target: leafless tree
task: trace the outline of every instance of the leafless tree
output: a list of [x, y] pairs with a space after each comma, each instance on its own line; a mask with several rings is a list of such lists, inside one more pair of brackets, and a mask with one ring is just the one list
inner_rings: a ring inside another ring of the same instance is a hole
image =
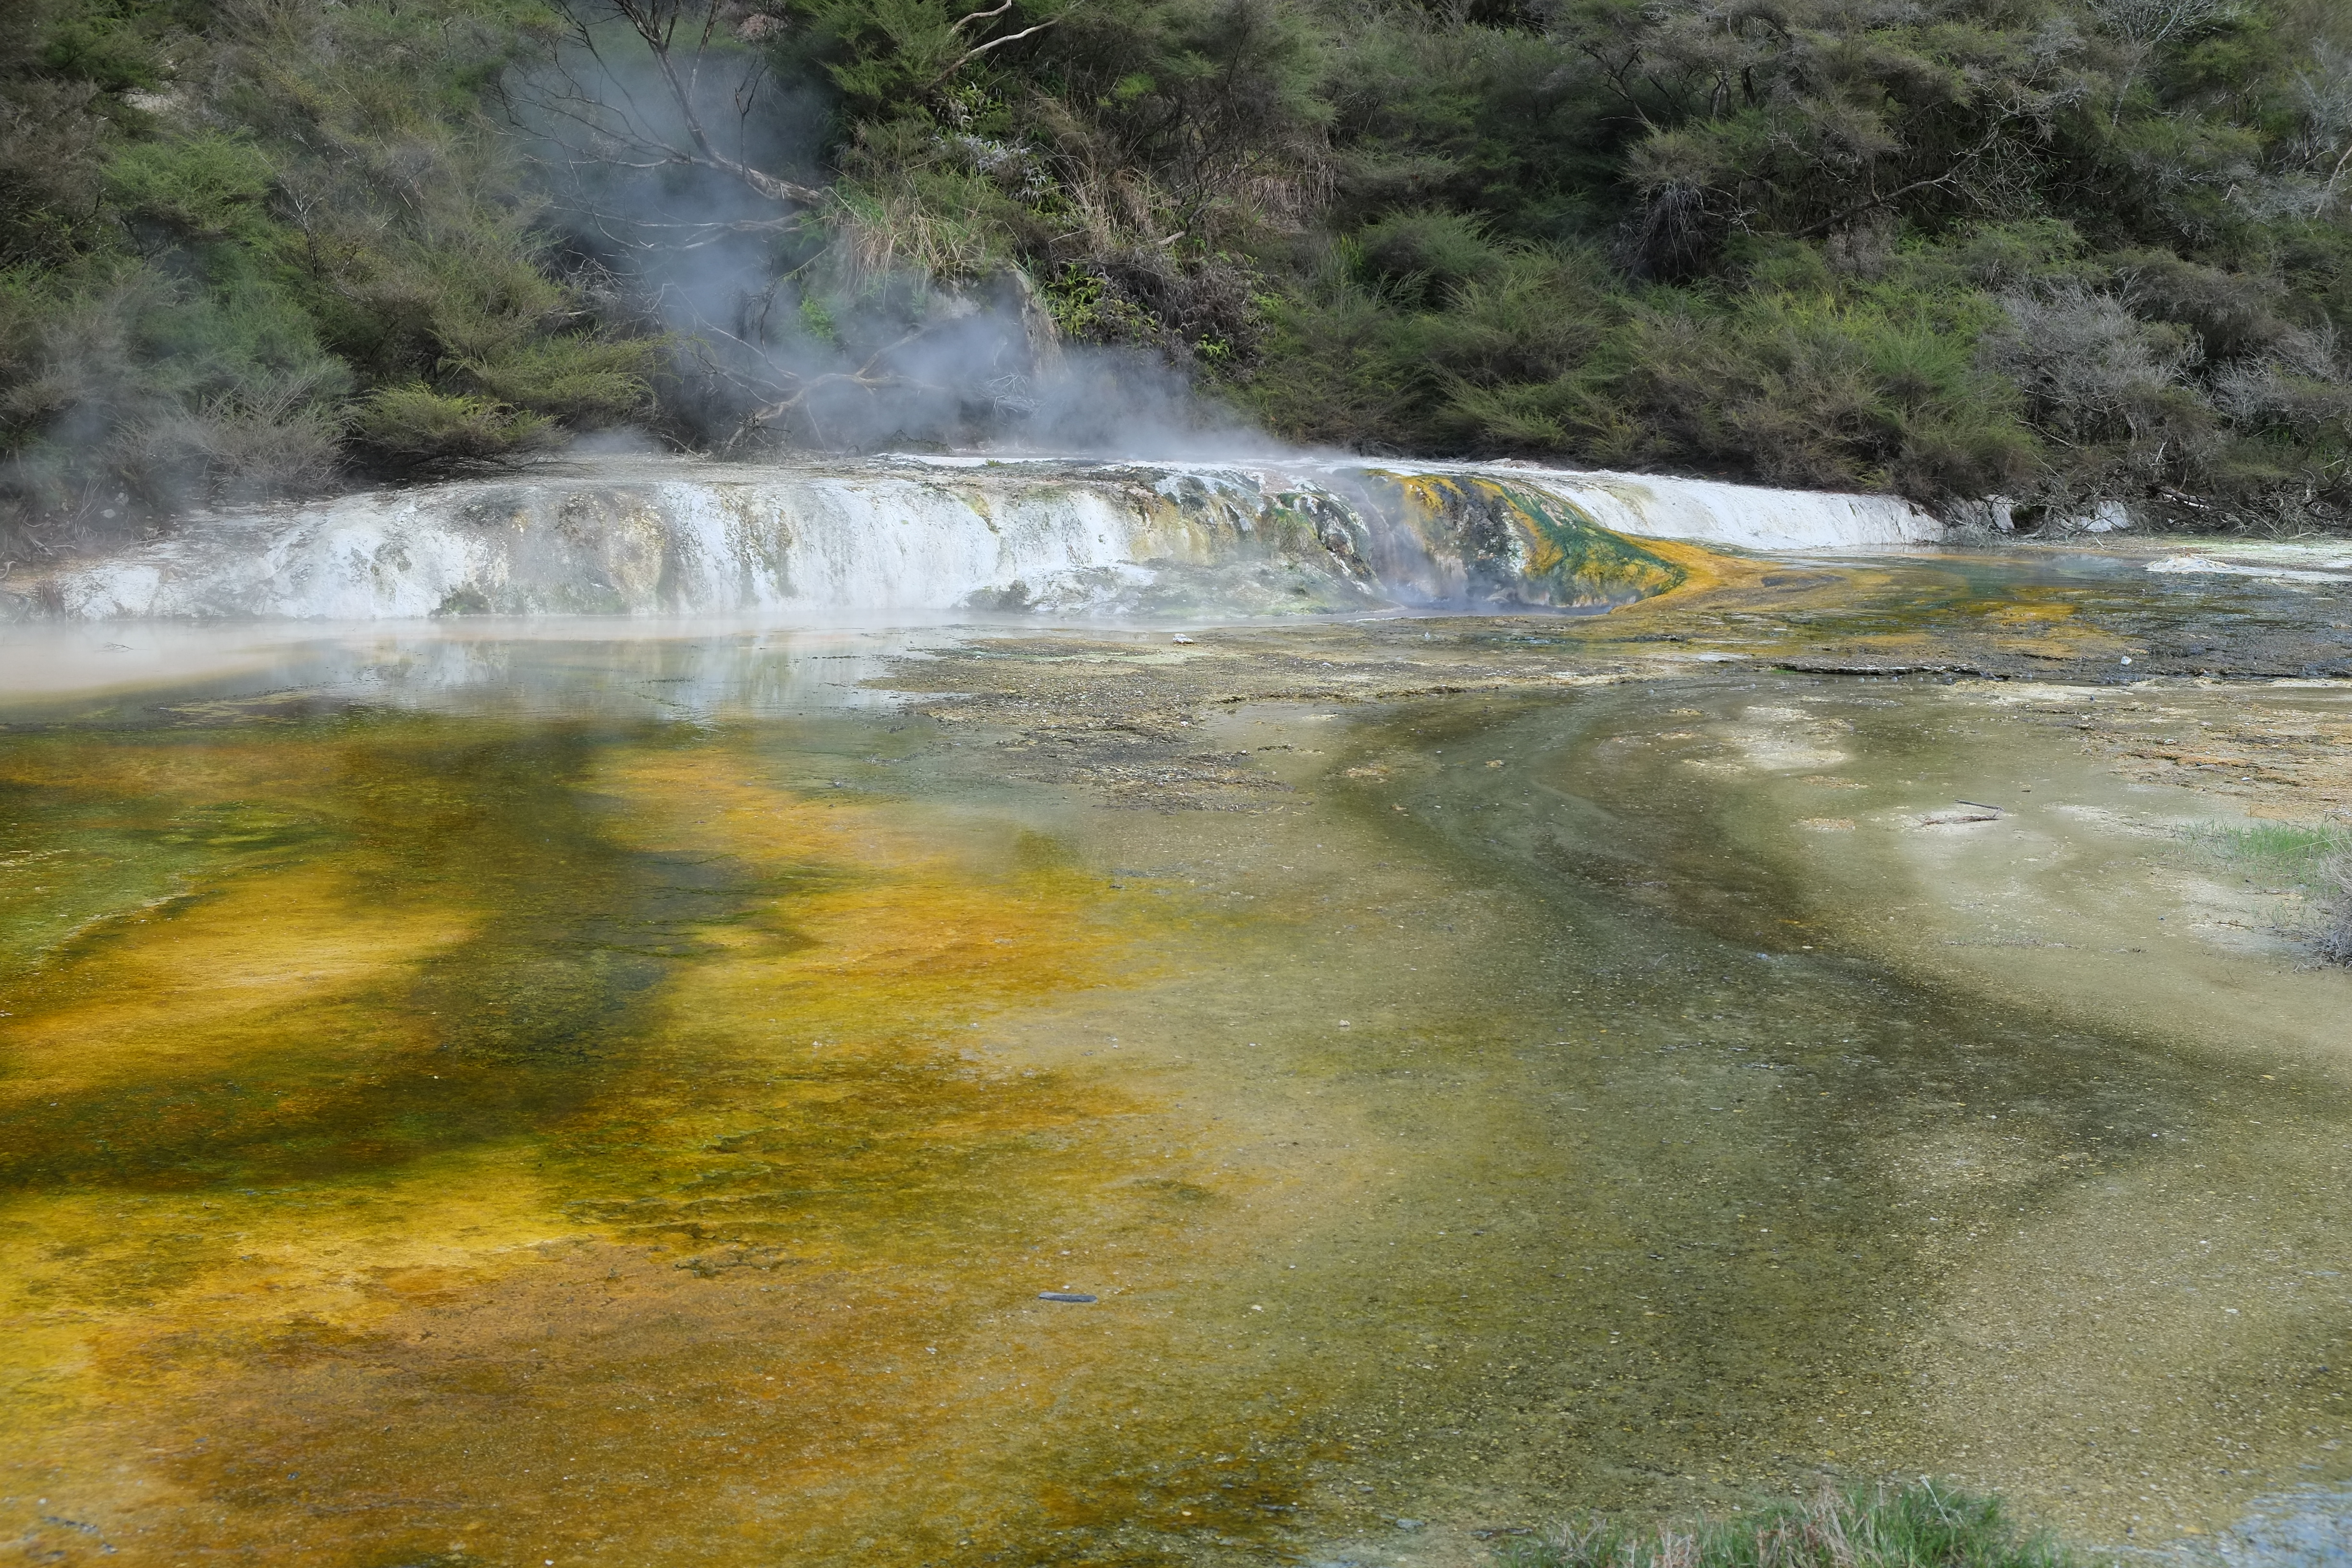
[[[744, 153], [745, 130], [773, 87], [760, 52], [740, 48], [728, 28], [721, 0], [554, 0], [566, 35], [550, 72], [526, 79], [520, 91], [537, 119], [571, 152], [606, 165], [647, 170], [668, 166], [690, 167], [724, 174], [767, 201], [790, 208], [822, 208], [826, 193], [761, 167]], [[948, 55], [925, 89], [928, 92], [989, 52], [1036, 35], [1057, 23], [1066, 11], [1014, 32], [975, 42], [989, 23], [1008, 14], [1018, 0], [1000, 0], [947, 25]], [[631, 63], [610, 58], [607, 41], [617, 36], [635, 39], [660, 88], [652, 104], [633, 86]], [[715, 110], [733, 114], [735, 125], [713, 131]]]
[[[724, 177], [776, 211], [764, 216], [684, 225], [648, 224], [647, 215], [584, 210], [602, 227], [632, 232], [632, 244], [676, 245], [684, 237], [674, 234], [634, 235], [637, 229], [693, 228], [706, 243], [715, 233], [781, 226], [793, 212], [824, 206], [825, 192], [756, 165], [748, 151], [752, 127], [774, 88], [762, 54], [740, 47], [725, 27], [719, 0], [556, 0], [566, 26], [549, 59], [510, 79], [507, 91], [518, 123], [543, 142], [542, 156], [562, 164], [561, 187], [574, 192], [605, 189], [614, 171], [698, 170]], [[719, 113], [731, 116], [732, 123], [712, 128]]]
[[2297, 86], [2305, 123], [2299, 147], [2305, 167], [2326, 167], [2326, 173], [2312, 210], [2314, 217], [2323, 216], [2334, 201], [2352, 160], [2352, 50], [2325, 42], [2316, 47], [2312, 66], [2298, 76]]
[[2111, 110], [2111, 124], [2118, 123], [2128, 91], [2157, 49], [2235, 11], [2235, 0], [2092, 0], [2091, 9], [2103, 26], [2119, 41], [2124, 58]]
[[1979, 350], [1987, 368], [2015, 383], [2030, 400], [2043, 433], [2066, 445], [2138, 437], [2166, 393], [2180, 386], [2199, 358], [2198, 346], [2183, 329], [2142, 321], [2116, 296], [2066, 282], [2038, 290], [2018, 289], [2001, 296], [2008, 322], [1985, 336]]
[[[772, 250], [761, 237], [845, 216], [832, 193], [787, 169], [776, 125], [790, 119], [790, 89], [772, 77], [764, 50], [747, 47], [721, 0], [554, 0], [565, 24], [560, 41], [536, 69], [517, 72], [507, 89], [513, 121], [548, 170], [565, 216], [602, 248], [635, 258], [632, 269], [652, 310], [678, 334], [681, 366], [735, 413], [723, 446], [735, 447], [762, 431], [787, 429], [828, 445], [827, 411], [895, 397], [934, 407], [963, 402], [1013, 406], [1020, 399], [961, 386], [953, 356], [927, 341], [959, 317], [887, 324], [861, 320], [863, 331], [822, 346], [773, 325], [780, 296], [789, 302], [793, 280], [774, 274]], [[1016, 2], [1000, 0], [951, 24], [944, 79], [972, 60], [1037, 28], [971, 42]], [[987, 376], [1004, 380], [1002, 366], [989, 363]]]

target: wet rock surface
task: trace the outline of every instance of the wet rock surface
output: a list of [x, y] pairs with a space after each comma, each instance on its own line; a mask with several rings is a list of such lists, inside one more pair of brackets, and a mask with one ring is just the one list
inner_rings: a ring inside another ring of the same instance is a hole
[[1200, 729], [1215, 711], [1246, 702], [1375, 703], [1464, 693], [1559, 689], [1751, 669], [1872, 679], [2024, 681], [2113, 694], [2044, 707], [2035, 717], [2074, 726], [2145, 776], [2193, 773], [2231, 794], [2295, 789], [2315, 810], [2346, 799], [2334, 766], [2347, 738], [2335, 720], [2250, 712], [2235, 727], [2165, 736], [2156, 696], [2118, 707], [2119, 688], [2156, 693], [2173, 684], [2352, 679], [2352, 588], [2241, 579], [2194, 582], [2145, 571], [2147, 545], [2092, 553], [2074, 547], [1794, 564], [1714, 555], [1692, 587], [1602, 616], [1359, 619], [1280, 626], [1192, 626], [1176, 645], [1162, 632], [1084, 630], [983, 637], [900, 666], [874, 684], [915, 696], [917, 710], [940, 722], [980, 724], [1022, 777], [1086, 782], [1123, 804], [1155, 808], [1265, 809], [1277, 792], [1243, 754], [1201, 747]]

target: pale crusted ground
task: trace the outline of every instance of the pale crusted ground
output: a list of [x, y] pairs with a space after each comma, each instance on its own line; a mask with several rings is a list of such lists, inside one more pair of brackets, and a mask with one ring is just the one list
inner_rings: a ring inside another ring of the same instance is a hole
[[1248, 809], [1277, 788], [1242, 754], [1204, 749], [1200, 729], [1216, 708], [1252, 701], [1381, 702], [1444, 695], [1660, 680], [1753, 668], [1874, 680], [1990, 680], [2020, 698], [2019, 712], [2080, 730], [2086, 745], [2133, 778], [2189, 784], [2261, 815], [2312, 821], [2352, 809], [2352, 720], [2326, 694], [2352, 685], [2352, 588], [2147, 573], [2128, 557], [2100, 573], [2053, 574], [2048, 557], [2016, 552], [1987, 556], [1930, 555], [1834, 566], [1722, 560], [1702, 586], [1606, 616], [1396, 619], [1162, 631], [1052, 632], [985, 638], [899, 668], [881, 684], [927, 696], [919, 710], [940, 721], [989, 727], [1017, 774], [1085, 781], [1121, 804], [1161, 809]]
[[2352, 689], [2352, 681], [2309, 682], [2290, 680], [2250, 685], [2201, 681], [2191, 684], [2150, 683], [2095, 702], [2059, 703], [2052, 710], [2082, 731], [2086, 747], [2127, 776], [2143, 781], [2178, 784], [2242, 803], [2250, 815], [2301, 820], [2352, 815], [2352, 707], [2325, 698]]

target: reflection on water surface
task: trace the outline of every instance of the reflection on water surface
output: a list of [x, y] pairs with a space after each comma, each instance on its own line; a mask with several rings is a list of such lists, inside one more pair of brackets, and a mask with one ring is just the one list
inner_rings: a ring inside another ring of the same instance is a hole
[[1829, 1474], [1953, 1473], [2007, 1489], [2086, 1539], [2168, 1544], [2297, 1482], [2342, 1482], [2342, 1250], [2331, 1230], [2348, 1111], [2340, 1068], [2297, 1020], [2328, 975], [2280, 979], [2276, 1017], [2223, 1039], [2199, 1012], [2236, 971], [2182, 957], [2177, 1011], [2081, 992], [2089, 943], [1988, 946], [1971, 910], [2016, 925], [2056, 881], [1909, 831], [1918, 801], [2031, 781], [2054, 806], [2030, 827], [2122, 879], [2164, 845], [2097, 838], [2126, 789], [2052, 740], [1938, 690], [1752, 674], [1366, 707], [1258, 703], [1202, 722], [1201, 745], [1265, 775], [1226, 810], [1122, 810], [1052, 776], [1013, 777], [986, 726], [923, 717], [864, 687], [907, 642], [851, 632], [804, 639], [348, 643], [187, 688], [21, 710], [0, 741], [0, 986], [5, 986], [5, 1528], [51, 1562], [309, 1557], [328, 1563], [1465, 1562], [1568, 1506], [1722, 1506]]

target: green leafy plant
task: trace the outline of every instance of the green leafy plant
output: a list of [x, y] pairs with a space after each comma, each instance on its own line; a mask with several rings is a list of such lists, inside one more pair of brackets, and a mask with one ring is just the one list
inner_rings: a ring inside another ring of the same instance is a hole
[[404, 386], [378, 388], [361, 400], [352, 417], [352, 437], [383, 460], [397, 467], [436, 468], [487, 463], [545, 449], [555, 443], [557, 432], [554, 420], [482, 395], [442, 393], [420, 383]]

